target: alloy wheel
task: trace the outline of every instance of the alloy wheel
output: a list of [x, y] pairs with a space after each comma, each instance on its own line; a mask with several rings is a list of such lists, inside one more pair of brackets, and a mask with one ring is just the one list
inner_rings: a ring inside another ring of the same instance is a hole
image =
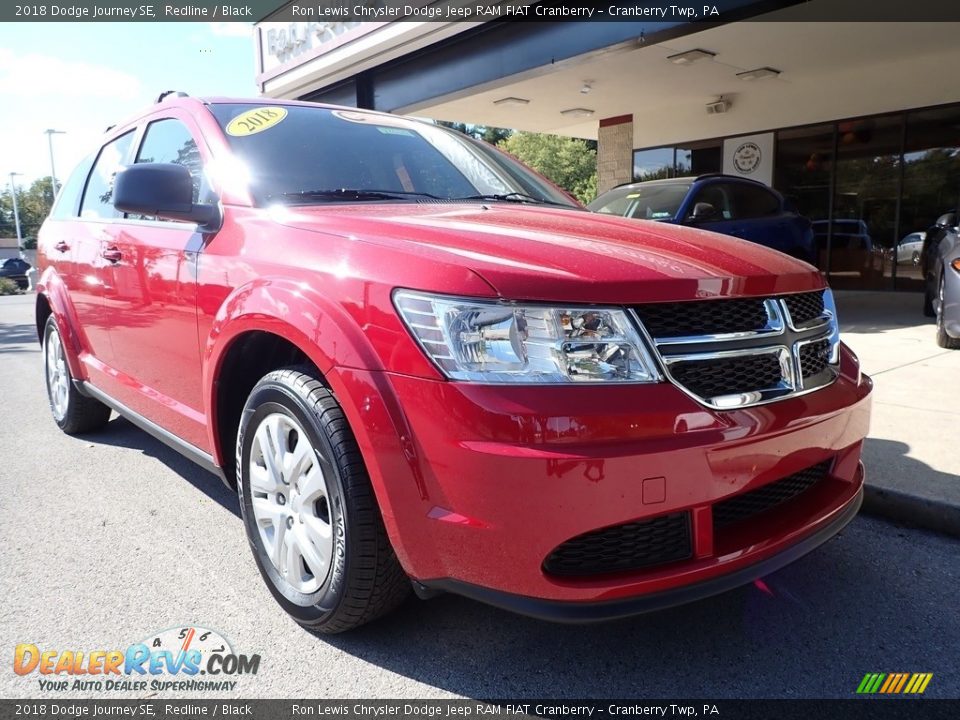
[[316, 450], [310, 442], [306, 432], [295, 419], [283, 413], [273, 413], [264, 417], [255, 430], [249, 460], [249, 473], [252, 511], [267, 557], [283, 579], [299, 592], [309, 594], [317, 591], [323, 584], [330, 570], [334, 547], [327, 481]]
[[46, 356], [46, 368], [48, 391], [52, 412], [58, 422], [63, 420], [67, 412], [69, 399], [69, 389], [70, 377], [61, 340], [58, 332], [50, 332], [47, 339]]

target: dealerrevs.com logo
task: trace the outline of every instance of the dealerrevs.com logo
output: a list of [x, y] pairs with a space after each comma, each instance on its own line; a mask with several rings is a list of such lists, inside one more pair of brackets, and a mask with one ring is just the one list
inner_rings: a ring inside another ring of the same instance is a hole
[[18, 644], [15, 649], [13, 667], [15, 674], [27, 677], [37, 675], [40, 690], [101, 692], [132, 691], [233, 691], [238, 683], [237, 676], [257, 674], [260, 663], [260, 654], [249, 655], [236, 653], [228, 640], [219, 632], [196, 626], [187, 626], [168, 629], [152, 634], [142, 641], [132, 644], [125, 649], [62, 650], [45, 648], [29, 643]]

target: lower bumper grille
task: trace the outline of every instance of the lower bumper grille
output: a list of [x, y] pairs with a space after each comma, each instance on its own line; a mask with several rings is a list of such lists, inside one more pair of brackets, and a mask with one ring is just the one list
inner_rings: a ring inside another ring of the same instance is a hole
[[565, 542], [553, 550], [544, 561], [544, 571], [550, 574], [566, 576], [583, 576], [634, 570], [687, 559], [692, 556], [692, 547], [689, 512], [680, 512], [645, 520], [628, 523], [583, 534]]
[[740, 494], [713, 505], [713, 520], [714, 528], [722, 528], [755, 516], [771, 509], [796, 497], [811, 488], [827, 476], [832, 461], [828, 460], [755, 490]]

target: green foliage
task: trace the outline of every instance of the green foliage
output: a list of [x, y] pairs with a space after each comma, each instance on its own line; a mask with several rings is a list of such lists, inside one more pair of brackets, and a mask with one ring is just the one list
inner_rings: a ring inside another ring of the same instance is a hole
[[438, 125], [452, 129], [467, 135], [494, 145], [498, 144], [513, 134], [513, 130], [481, 125], [475, 125], [459, 122], [437, 121]]
[[511, 154], [578, 198], [582, 202], [587, 203], [594, 199], [597, 193], [597, 183], [596, 152], [587, 141], [554, 135], [525, 132], [517, 132], [498, 144], [500, 148]]
[[[34, 181], [27, 189], [17, 187], [17, 201], [22, 237], [27, 238], [35, 238], [40, 227], [49, 212], [53, 202], [53, 195], [50, 176], [46, 176]], [[0, 237], [16, 237], [16, 231], [11, 192], [8, 184], [0, 195]]]
[[16, 282], [7, 278], [0, 278], [0, 296], [19, 294], [20, 290]]

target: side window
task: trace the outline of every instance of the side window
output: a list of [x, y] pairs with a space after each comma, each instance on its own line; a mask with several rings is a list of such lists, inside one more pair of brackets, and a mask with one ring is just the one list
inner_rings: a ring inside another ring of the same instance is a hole
[[744, 184], [732, 185], [733, 195], [734, 219], [749, 219], [772, 216], [780, 212], [781, 204], [778, 197], [762, 187]]
[[77, 215], [80, 197], [84, 188], [84, 184], [89, 173], [94, 159], [92, 155], [80, 162], [70, 175], [65, 184], [61, 187], [50, 213], [50, 218], [59, 220], [71, 218]]
[[190, 172], [193, 182], [193, 202], [198, 203], [201, 193], [201, 188], [204, 183], [201, 156], [198, 148], [188, 128], [177, 119], [165, 119], [152, 122], [148, 125], [136, 159], [136, 163], [171, 163], [186, 166]]
[[705, 186], [698, 191], [691, 206], [691, 210], [696, 203], [703, 202], [711, 204], [716, 210], [718, 214], [718, 219], [728, 220], [733, 219], [733, 212], [730, 188], [729, 184], [713, 182]]
[[119, 217], [120, 213], [113, 208], [112, 199], [114, 177], [120, 169], [129, 152], [133, 137], [133, 132], [128, 132], [105, 145], [101, 150], [87, 180], [81, 207], [80, 217], [108, 219]]

